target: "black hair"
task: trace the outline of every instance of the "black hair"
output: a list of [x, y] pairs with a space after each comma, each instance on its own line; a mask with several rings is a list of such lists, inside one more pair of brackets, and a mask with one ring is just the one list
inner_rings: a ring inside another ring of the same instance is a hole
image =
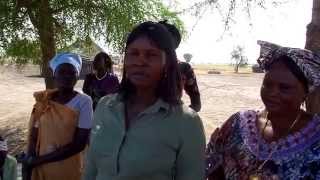
[[112, 61], [110, 57], [107, 53], [103, 52], [98, 52], [100, 53], [96, 54], [96, 56], [95, 56], [93, 61], [95, 62], [99, 60], [99, 59], [103, 59], [105, 62], [106, 68], [111, 70], [112, 69], [112, 65], [113, 65]]
[[308, 92], [308, 81], [304, 74], [299, 67], [293, 60], [292, 58], [286, 55], [282, 55], [274, 58], [276, 59], [270, 64], [266, 66], [266, 70], [269, 71], [272, 65], [276, 62], [281, 62], [285, 64], [285, 65], [296, 78], [302, 83], [304, 87], [306, 92]]
[[164, 21], [159, 21], [160, 24], [164, 25], [171, 34], [172, 37], [175, 44], [173, 45], [175, 45], [175, 49], [177, 49], [179, 47], [181, 40], [181, 35], [177, 27], [174, 25], [168, 23], [167, 20], [162, 20]]
[[[166, 63], [164, 67], [165, 68], [163, 76], [159, 83], [156, 91], [156, 95], [164, 101], [171, 105], [177, 104], [181, 103], [180, 102], [182, 91], [182, 86], [180, 82], [181, 80], [180, 74], [178, 68], [178, 64], [175, 50], [170, 33], [168, 31], [162, 24], [155, 22], [147, 21], [135, 26], [127, 38], [125, 50], [127, 50], [128, 46], [137, 39], [143, 37], [147, 38], [158, 48], [164, 51], [166, 55]], [[126, 72], [124, 67], [123, 72], [123, 76], [122, 80], [120, 84], [120, 91], [124, 96], [124, 98], [128, 97], [129, 93], [134, 93], [135, 89], [134, 85], [126, 78]]]

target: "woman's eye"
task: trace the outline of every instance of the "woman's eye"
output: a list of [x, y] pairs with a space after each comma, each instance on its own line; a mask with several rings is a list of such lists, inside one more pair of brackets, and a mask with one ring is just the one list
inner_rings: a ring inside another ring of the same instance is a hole
[[285, 91], [287, 91], [291, 89], [291, 87], [287, 85], [281, 85], [279, 86], [280, 90]]
[[139, 53], [135, 51], [130, 51], [129, 50], [128, 55], [133, 56], [139, 56]]
[[161, 55], [159, 53], [155, 52], [151, 52], [153, 51], [149, 52], [146, 53], [147, 57], [158, 57]]

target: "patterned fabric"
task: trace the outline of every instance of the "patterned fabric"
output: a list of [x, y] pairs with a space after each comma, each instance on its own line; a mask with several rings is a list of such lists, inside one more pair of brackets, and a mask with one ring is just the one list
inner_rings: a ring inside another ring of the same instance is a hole
[[270, 159], [264, 166], [262, 170], [262, 175], [264, 179], [286, 179], [290, 180], [309, 179], [320, 179], [320, 116], [316, 114], [313, 118], [307, 125], [299, 131], [275, 142], [271, 143], [266, 142], [262, 137], [256, 125], [256, 120], [262, 113], [258, 111], [245, 111], [234, 115], [224, 124], [222, 128], [217, 130], [213, 133], [210, 141], [207, 146], [206, 154], [207, 158], [207, 166], [206, 171], [207, 177], [219, 174], [224, 174], [224, 179], [240, 180], [249, 178], [249, 176], [255, 174], [262, 162], [267, 159], [271, 152], [273, 152]]
[[283, 47], [280, 46], [275, 44], [264, 41], [258, 41], [258, 43], [261, 47], [260, 53], [260, 57], [258, 58], [258, 62], [263, 69], [267, 66], [271, 64], [274, 60], [283, 55], [285, 55], [289, 57], [294, 61], [304, 74], [307, 80], [308, 80], [309, 90], [311, 92], [315, 90], [316, 88], [320, 86], [320, 55], [308, 50], [295, 48]]

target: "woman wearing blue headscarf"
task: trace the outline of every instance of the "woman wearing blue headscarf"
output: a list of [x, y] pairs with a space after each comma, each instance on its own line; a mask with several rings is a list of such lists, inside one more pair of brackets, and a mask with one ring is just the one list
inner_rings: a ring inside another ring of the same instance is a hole
[[36, 103], [32, 112], [30, 123], [30, 134], [28, 143], [27, 156], [24, 164], [32, 170], [31, 178], [34, 180], [77, 180], [81, 179], [82, 160], [80, 152], [84, 149], [87, 143], [91, 127], [92, 115], [92, 101], [90, 97], [74, 90], [74, 88], [80, 73], [82, 63], [80, 55], [69, 53], [63, 53], [55, 56], [50, 62], [50, 66], [53, 71], [56, 89], [37, 92], [34, 95]]

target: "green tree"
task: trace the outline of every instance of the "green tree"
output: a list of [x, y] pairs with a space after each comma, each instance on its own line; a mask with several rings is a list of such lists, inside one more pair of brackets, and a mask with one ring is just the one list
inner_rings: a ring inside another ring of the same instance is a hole
[[5, 56], [9, 59], [14, 63], [18, 65], [23, 65], [27, 63], [38, 64], [40, 63], [41, 59], [41, 53], [39, 45], [40, 44], [36, 41], [25, 39], [13, 39], [13, 41], [6, 46], [5, 51]]
[[248, 22], [251, 26], [251, 21], [250, 23], [252, 9], [257, 8], [261, 8], [266, 9], [279, 6], [291, 1], [285, 0], [226, 0], [199, 0], [190, 6], [184, 9], [176, 11], [179, 14], [183, 14], [188, 13], [194, 15], [199, 20], [203, 17], [204, 13], [210, 10], [220, 14], [223, 20], [223, 26], [227, 32], [237, 20], [236, 18], [239, 13], [246, 13], [249, 20]]
[[17, 39], [23, 39], [27, 37], [31, 39], [35, 39], [39, 44], [41, 52], [42, 70], [42, 74], [45, 78], [46, 87], [49, 88], [53, 87], [52, 76], [47, 62], [56, 54], [56, 50], [68, 46], [68, 43], [80, 38], [92, 37], [97, 39], [101, 38], [116, 50], [120, 51], [122, 49], [125, 35], [129, 32], [132, 27], [139, 22], [146, 20], [153, 20], [168, 19], [176, 24], [181, 29], [182, 23], [178, 18], [176, 14], [172, 12], [159, 0], [99, 0], [95, 1], [83, 0], [2, 0], [0, 3], [0, 46], [4, 48]]
[[237, 45], [239, 46], [237, 46], [232, 50], [231, 55], [231, 60], [234, 62], [231, 64], [234, 64], [234, 68], [236, 68], [234, 70], [237, 74], [239, 71], [239, 67], [242, 66], [247, 65], [248, 61], [248, 59], [244, 54], [244, 47]]

